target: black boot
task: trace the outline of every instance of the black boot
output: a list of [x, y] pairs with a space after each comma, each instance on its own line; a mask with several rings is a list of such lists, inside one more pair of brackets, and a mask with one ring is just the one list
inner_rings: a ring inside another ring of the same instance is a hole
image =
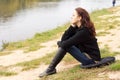
[[55, 68], [60, 61], [62, 60], [66, 53], [66, 51], [64, 49], [60, 48], [58, 48], [58, 52], [57, 53], [53, 59], [49, 66], [44, 72], [39, 75], [39, 77], [47, 76], [48, 75], [55, 74], [56, 73], [56, 69]]

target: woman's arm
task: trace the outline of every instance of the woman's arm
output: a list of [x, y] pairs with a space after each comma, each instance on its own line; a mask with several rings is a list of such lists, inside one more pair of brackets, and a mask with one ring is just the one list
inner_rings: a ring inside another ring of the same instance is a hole
[[76, 27], [73, 27], [71, 24], [70, 26], [64, 33], [61, 38], [61, 41], [64, 41], [68, 39], [73, 35], [75, 34]]
[[59, 46], [63, 48], [64, 49], [68, 48], [74, 45], [77, 45], [87, 40], [88, 40], [89, 33], [84, 29], [83, 29], [79, 31], [74, 35], [68, 39], [63, 41], [60, 43], [59, 42]]

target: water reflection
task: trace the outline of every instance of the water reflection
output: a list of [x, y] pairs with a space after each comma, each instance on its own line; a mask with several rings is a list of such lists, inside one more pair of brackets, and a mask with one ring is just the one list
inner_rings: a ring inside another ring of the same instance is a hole
[[[10, 18], [17, 13], [18, 10], [22, 10], [30, 8], [33, 8], [35, 5], [35, 3], [39, 2], [43, 3], [41, 2], [57, 2], [62, 0], [0, 0], [0, 22], [5, 22]], [[50, 7], [50, 5], [46, 5], [46, 7]]]

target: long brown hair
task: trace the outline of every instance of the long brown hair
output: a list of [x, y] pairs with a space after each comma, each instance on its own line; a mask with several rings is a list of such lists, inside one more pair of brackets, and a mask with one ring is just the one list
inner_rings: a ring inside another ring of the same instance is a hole
[[89, 13], [84, 9], [79, 7], [75, 9], [77, 12], [80, 17], [81, 15], [81, 24], [83, 27], [87, 27], [89, 30], [92, 36], [95, 36], [96, 34], [94, 25], [90, 18]]

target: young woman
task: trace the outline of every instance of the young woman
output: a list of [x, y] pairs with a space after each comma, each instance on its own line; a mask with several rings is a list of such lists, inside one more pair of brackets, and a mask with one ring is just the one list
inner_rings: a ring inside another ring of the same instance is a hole
[[[55, 56], [52, 61], [48, 67], [44, 72], [39, 75], [39, 77], [41, 77], [49, 75], [56, 73], [56, 67], [57, 65], [62, 59], [66, 53], [67, 52], [71, 54], [74, 58], [80, 62], [82, 66], [84, 66], [88, 65], [93, 64], [97, 61], [100, 61], [101, 59], [100, 53], [98, 45], [97, 40], [95, 37], [96, 34], [94, 24], [92, 22], [88, 13], [85, 9], [79, 7], [74, 10], [72, 18], [70, 27], [66, 30], [62, 36], [61, 41], [58, 41], [57, 43], [59, 47], [58, 46], [58, 51], [57, 51]], [[88, 55], [90, 56], [86, 56], [86, 54]]]

